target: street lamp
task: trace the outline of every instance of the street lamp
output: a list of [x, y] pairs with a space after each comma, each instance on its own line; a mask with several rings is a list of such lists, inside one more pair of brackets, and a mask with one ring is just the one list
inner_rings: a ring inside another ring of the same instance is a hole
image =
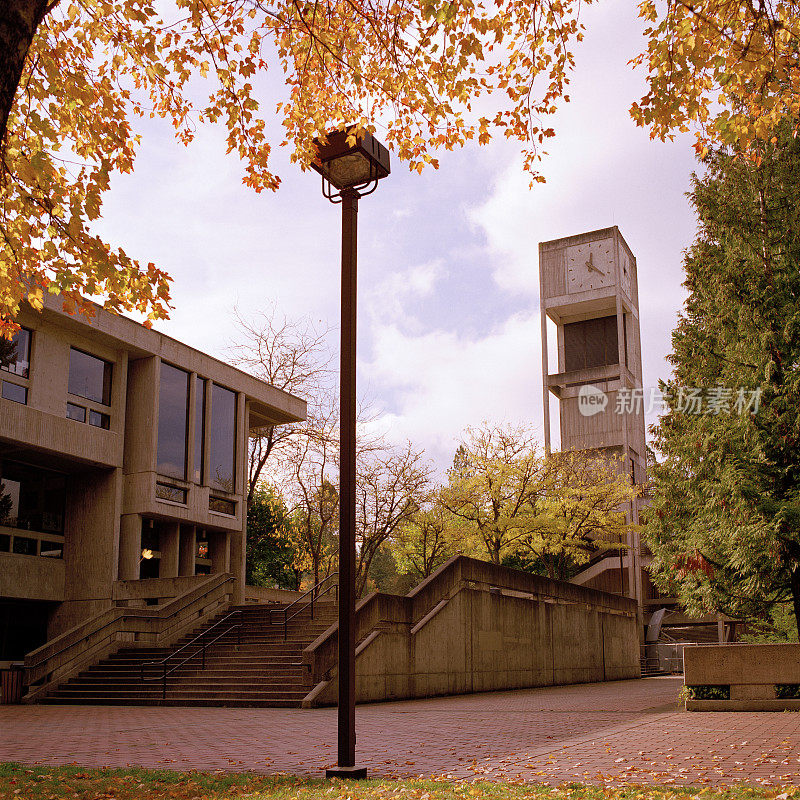
[[366, 131], [355, 134], [351, 131], [329, 132], [326, 143], [316, 142], [317, 158], [311, 166], [321, 174], [323, 195], [332, 202], [342, 204], [341, 297], [340, 378], [340, 468], [339, 585], [338, 688], [338, 752], [337, 767], [326, 770], [326, 777], [366, 778], [366, 768], [355, 766], [355, 501], [356, 447], [356, 320], [357, 298], [357, 216], [359, 198], [374, 191], [379, 181], [390, 173], [389, 151]]

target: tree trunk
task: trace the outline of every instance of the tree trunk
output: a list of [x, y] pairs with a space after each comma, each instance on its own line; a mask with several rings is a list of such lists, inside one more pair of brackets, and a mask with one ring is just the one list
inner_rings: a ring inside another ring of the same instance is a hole
[[3, 0], [0, 4], [0, 68], [0, 147], [4, 146], [7, 130], [8, 119], [23, 71], [27, 54], [37, 29], [46, 14], [56, 2], [49, 5], [47, 0]]
[[793, 569], [791, 576], [791, 586], [794, 612], [798, 631], [798, 638], [800, 641], [800, 567]]

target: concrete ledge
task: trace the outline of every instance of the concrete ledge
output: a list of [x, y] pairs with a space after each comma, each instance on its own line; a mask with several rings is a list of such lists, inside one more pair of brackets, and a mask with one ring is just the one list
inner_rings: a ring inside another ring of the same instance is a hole
[[762, 711], [800, 711], [800, 699], [788, 699], [776, 700], [686, 700], [686, 706], [687, 711]]

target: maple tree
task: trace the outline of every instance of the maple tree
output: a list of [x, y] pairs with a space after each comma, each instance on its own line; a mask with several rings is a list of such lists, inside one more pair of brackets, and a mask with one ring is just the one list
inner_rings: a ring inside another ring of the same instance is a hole
[[599, 550], [619, 546], [628, 529], [624, 514], [625, 505], [636, 496], [637, 490], [613, 458], [596, 451], [571, 451], [547, 456], [539, 452], [535, 431], [525, 426], [484, 425], [478, 428], [469, 428], [456, 454], [447, 485], [438, 494], [442, 506], [462, 524], [459, 534], [464, 548], [479, 557], [480, 551], [497, 565], [509, 559], [517, 563], [537, 563], [549, 577], [567, 579], [573, 570]]
[[671, 137], [677, 131], [696, 130], [698, 152], [704, 155], [712, 143], [737, 145], [740, 154], [758, 158], [758, 143], [770, 140], [784, 117], [800, 118], [800, 4], [794, 0], [780, 0], [776, 2], [743, 2], [739, 0], [669, 0], [665, 3], [644, 0], [639, 5], [640, 16], [646, 20], [647, 49], [633, 61], [648, 68], [648, 93], [632, 107], [632, 115], [640, 125], [649, 127], [653, 136], [663, 139]]
[[442, 488], [440, 495], [441, 503], [452, 514], [469, 524], [491, 562], [500, 565], [503, 555], [516, 549], [517, 543], [537, 524], [534, 497], [545, 495], [546, 487], [546, 469], [533, 431], [523, 426], [484, 425], [480, 427], [467, 429], [464, 438], [457, 451], [453, 466], [448, 474], [448, 484]]
[[445, 509], [438, 497], [438, 492], [434, 492], [398, 529], [390, 544], [391, 551], [399, 570], [414, 577], [418, 581], [428, 577], [452, 556], [463, 551], [465, 544], [459, 520]]
[[547, 460], [546, 492], [530, 494], [534, 524], [526, 535], [519, 539], [516, 549], [517, 553], [542, 565], [551, 579], [569, 580], [579, 567], [600, 551], [620, 547], [629, 529], [624, 512], [638, 492], [619, 461], [612, 456], [589, 450], [553, 452]]
[[[570, 48], [582, 35], [578, 20], [579, 0], [439, 3], [428, 0], [328, 0], [321, 2], [242, 0], [183, 0], [157, 5], [149, 0], [11, 0], [0, 7], [0, 131], [3, 135], [0, 234], [0, 330], [8, 334], [22, 298], [40, 309], [45, 292], [60, 293], [67, 309], [90, 309], [81, 298], [99, 295], [110, 310], [140, 310], [150, 321], [168, 314], [169, 278], [152, 264], [141, 265], [122, 250], [113, 248], [91, 231], [112, 173], [131, 172], [139, 139], [135, 117], [163, 117], [173, 123], [177, 139], [188, 144], [199, 123], [219, 123], [227, 129], [226, 147], [243, 161], [244, 183], [258, 191], [280, 184], [271, 164], [272, 147], [280, 141], [292, 147], [292, 159], [307, 167], [313, 157], [313, 138], [333, 128], [382, 126], [381, 139], [414, 170], [437, 162], [432, 153], [437, 147], [454, 148], [474, 139], [484, 144], [495, 132], [524, 142], [526, 165], [534, 163], [540, 143], [554, 132], [543, 123], [564, 93], [573, 59]], [[270, 64], [282, 70], [287, 90], [277, 109], [282, 135], [259, 104], [256, 79]], [[198, 78], [209, 82], [206, 98], [198, 102]], [[490, 92], [501, 98], [484, 105]]]

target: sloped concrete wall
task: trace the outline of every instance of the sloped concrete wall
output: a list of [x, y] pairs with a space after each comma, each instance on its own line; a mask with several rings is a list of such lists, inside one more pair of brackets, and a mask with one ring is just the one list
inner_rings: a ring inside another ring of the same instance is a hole
[[[424, 585], [405, 597], [374, 594], [360, 603], [357, 619], [359, 645], [356, 664], [357, 702], [362, 702], [632, 678], [639, 677], [639, 642], [634, 601], [584, 588], [536, 577], [515, 571], [458, 557], [462, 564], [450, 562], [446, 575], [439, 575], [439, 593]], [[336, 632], [335, 625], [303, 654], [317, 683], [305, 705], [335, 704], [337, 690], [333, 655]], [[426, 601], [416, 603], [421, 594]]]

